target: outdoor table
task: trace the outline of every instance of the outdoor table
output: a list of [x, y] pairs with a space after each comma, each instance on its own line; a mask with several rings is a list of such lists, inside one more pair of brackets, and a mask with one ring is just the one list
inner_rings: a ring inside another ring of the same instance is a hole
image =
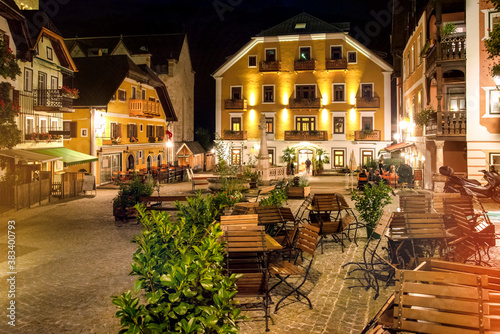
[[283, 249], [283, 246], [272, 237], [268, 234], [266, 234], [265, 237], [266, 247], [267, 251], [272, 251], [279, 250]]
[[326, 194], [315, 194], [313, 198], [312, 203], [308, 206], [309, 214], [309, 220], [313, 223], [318, 223], [322, 221], [330, 221], [330, 216], [333, 211], [340, 212], [340, 207], [335, 193], [330, 193]]
[[[392, 259], [406, 266], [412, 260], [416, 262], [418, 256], [431, 257], [436, 255], [438, 249], [440, 257], [447, 248], [447, 239], [453, 236], [446, 231], [443, 215], [439, 214], [433, 214], [405, 213], [397, 212], [393, 214], [390, 223], [390, 228], [387, 234], [389, 240], [388, 244]], [[417, 248], [421, 252], [416, 252]]]

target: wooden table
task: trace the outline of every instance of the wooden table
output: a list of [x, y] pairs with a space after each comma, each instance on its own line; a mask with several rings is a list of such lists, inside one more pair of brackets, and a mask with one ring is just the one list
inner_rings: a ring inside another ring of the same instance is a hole
[[266, 248], [268, 251], [272, 251], [279, 250], [283, 249], [283, 246], [277, 242], [274, 238], [267, 234], [265, 236]]

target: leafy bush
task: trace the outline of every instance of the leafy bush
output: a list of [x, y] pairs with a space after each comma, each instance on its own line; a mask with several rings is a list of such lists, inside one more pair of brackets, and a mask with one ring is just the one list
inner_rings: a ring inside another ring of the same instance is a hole
[[219, 224], [212, 223], [215, 215], [213, 198], [203, 199], [199, 193], [196, 198], [188, 199], [187, 205], [176, 203], [179, 210], [177, 222], [172, 222], [166, 213], [154, 211], [146, 214], [143, 207], [137, 206], [143, 229], [142, 233], [133, 240], [139, 247], [133, 256], [132, 274], [138, 277], [133, 288], [135, 293], [141, 292], [141, 296], [133, 298], [130, 291], [113, 297], [113, 303], [119, 308], [115, 316], [121, 319], [122, 333], [238, 333], [237, 321], [240, 317], [240, 309], [236, 307], [233, 297], [237, 294], [235, 283], [239, 276], [233, 275], [229, 277], [225, 276], [223, 263], [225, 246], [219, 242], [222, 232]]
[[266, 198], [261, 199], [259, 203], [259, 206], [276, 206], [281, 207], [286, 202], [288, 198], [286, 194], [286, 189], [284, 188], [282, 189], [275, 189], [271, 191], [270, 195]]
[[241, 192], [239, 191], [220, 191], [222, 192], [217, 192], [213, 197], [214, 206], [217, 211], [217, 212], [221, 212], [225, 207], [231, 207], [242, 200], [243, 196]]
[[423, 126], [425, 126], [433, 116], [435, 114], [435, 110], [432, 106], [428, 106], [428, 107], [415, 114], [414, 120], [416, 125]]
[[155, 181], [142, 182], [142, 179], [136, 175], [131, 180], [129, 183], [124, 183], [120, 184], [120, 188], [118, 194], [113, 201], [113, 207], [116, 208], [124, 209], [135, 206], [139, 201], [139, 196], [151, 196], [156, 186]]
[[362, 192], [355, 191], [351, 194], [351, 198], [355, 203], [355, 207], [358, 211], [360, 216], [368, 226], [375, 227], [383, 212], [384, 207], [391, 203], [391, 198], [389, 194], [393, 189], [381, 182], [377, 185], [365, 186]]
[[309, 186], [309, 181], [306, 177], [302, 175], [303, 176], [295, 176], [293, 179], [293, 186], [296, 187], [305, 187]]

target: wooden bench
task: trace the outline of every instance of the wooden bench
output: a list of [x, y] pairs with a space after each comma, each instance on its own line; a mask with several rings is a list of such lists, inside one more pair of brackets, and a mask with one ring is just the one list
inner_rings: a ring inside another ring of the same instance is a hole
[[175, 204], [176, 201], [182, 202], [188, 200], [186, 199], [195, 196], [177, 195], [167, 195], [165, 196], [143, 196], [139, 197], [139, 202], [146, 204], [146, 210], [167, 211], [177, 211], [177, 208], [174, 206], [163, 206], [163, 204]]
[[208, 177], [195, 177], [193, 172], [191, 168], [187, 168], [186, 171], [188, 178], [188, 179], [192, 184], [192, 189], [194, 192], [196, 185], [207, 185], [209, 184], [207, 178]]

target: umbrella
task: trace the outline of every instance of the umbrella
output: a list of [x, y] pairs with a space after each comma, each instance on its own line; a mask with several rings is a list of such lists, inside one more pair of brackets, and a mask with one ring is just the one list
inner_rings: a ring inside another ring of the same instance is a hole
[[354, 148], [351, 153], [349, 162], [350, 176], [351, 192], [353, 189], [353, 170], [357, 168], [354, 152]]

